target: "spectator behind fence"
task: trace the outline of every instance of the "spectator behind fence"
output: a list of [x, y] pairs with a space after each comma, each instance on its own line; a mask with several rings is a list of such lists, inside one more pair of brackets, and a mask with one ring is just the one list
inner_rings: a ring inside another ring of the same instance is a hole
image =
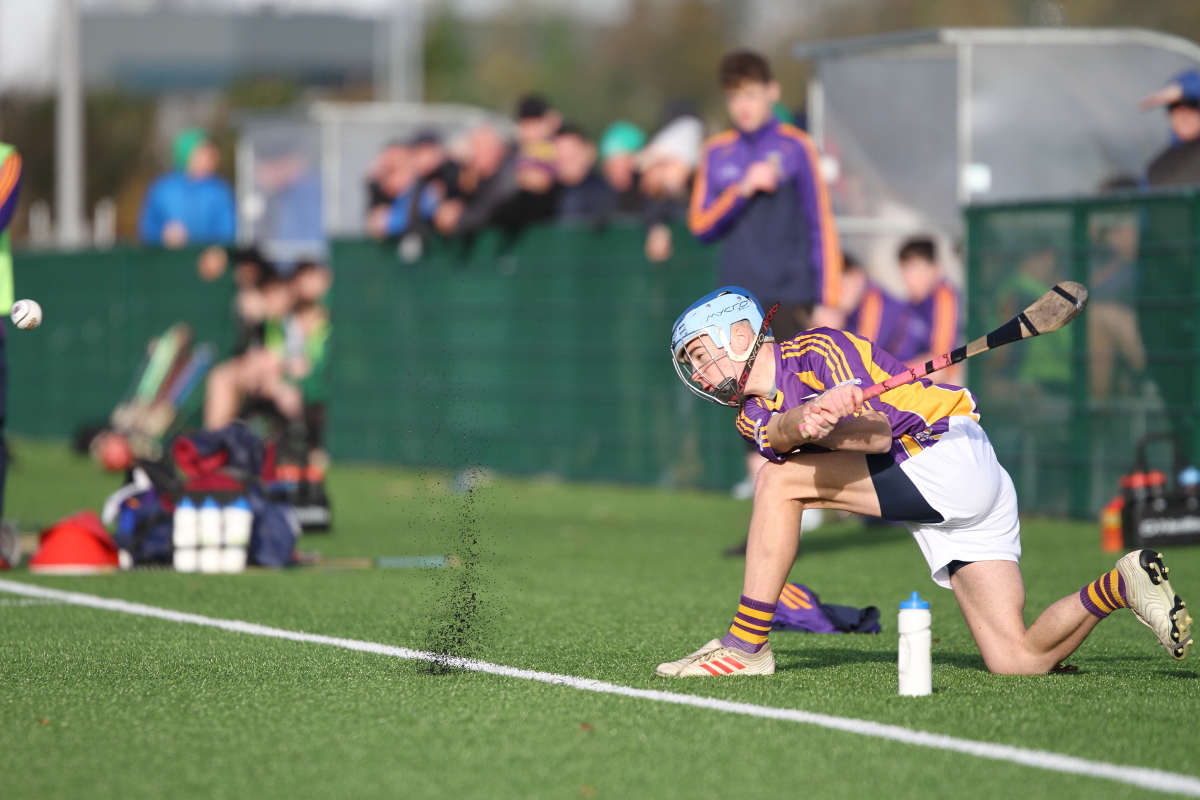
[[[1107, 400], [1118, 384], [1124, 394], [1131, 394], [1146, 366], [1146, 355], [1139, 330], [1137, 313], [1130, 301], [1136, 298], [1139, 221], [1137, 211], [1121, 209], [1107, 214], [1095, 214], [1092, 218], [1093, 231], [1092, 260], [1089, 271], [1088, 341], [1090, 397], [1094, 400]], [[1116, 368], [1118, 356], [1127, 368], [1119, 372]]]
[[[926, 362], [937, 356], [951, 352], [958, 344], [960, 319], [958, 293], [945, 279], [938, 257], [935, 241], [927, 237], [916, 237], [904, 242], [898, 253], [902, 276], [909, 295], [908, 340], [896, 357], [910, 366]], [[933, 379], [935, 383], [957, 384], [961, 371], [959, 364], [939, 372]]]
[[557, 217], [567, 220], [587, 220], [607, 217], [614, 212], [617, 195], [596, 169], [597, 148], [581, 128], [568, 124], [562, 127], [555, 140], [556, 161], [556, 177], [561, 189], [557, 199]]
[[640, 174], [640, 189], [645, 199], [643, 218], [647, 226], [646, 255], [651, 262], [661, 262], [667, 260], [673, 252], [672, 235], [669, 225], [670, 221], [686, 219], [691, 180], [698, 161], [703, 140], [703, 123], [693, 116], [682, 116], [673, 120], [658, 132], [638, 155], [637, 164]]
[[[1071, 389], [1073, 336], [1037, 336], [1022, 343], [1020, 347], [1001, 348], [990, 361], [989, 370], [1016, 382], [1008, 388], [999, 383], [999, 389], [1024, 398], [1047, 392], [1067, 393]], [[1015, 255], [1013, 267], [1005, 270], [1004, 277], [994, 291], [997, 323], [1011, 319], [1052, 288], [1064, 275], [1056, 242], [1050, 237], [1033, 232], [1023, 238], [1021, 244], [1025, 249]]]
[[608, 127], [601, 138], [599, 149], [602, 173], [606, 182], [616, 195], [614, 213], [622, 215], [640, 214], [643, 207], [643, 198], [639, 190], [636, 166], [636, 154], [645, 145], [646, 136], [640, 128], [628, 121], [616, 121]]
[[519, 102], [517, 110], [517, 132], [518, 148], [517, 183], [521, 190], [533, 195], [540, 195], [551, 191], [554, 186], [555, 160], [555, 138], [562, 124], [562, 116], [539, 95], [534, 94], [524, 98]]
[[368, 200], [367, 230], [372, 237], [380, 239], [388, 237], [387, 229], [395, 201], [413, 185], [415, 178], [412, 152], [404, 142], [392, 141], [385, 145], [377, 156], [370, 169], [367, 182]]
[[542, 96], [534, 94], [521, 98], [517, 108], [517, 138], [521, 155], [529, 156], [544, 162], [554, 162], [554, 140], [563, 123], [561, 114], [552, 108]]
[[725, 93], [727, 110], [735, 128], [707, 141], [692, 195], [689, 223], [692, 233], [707, 243], [724, 237], [725, 245], [720, 257], [719, 284], [745, 287], [768, 308], [778, 301], [780, 308], [771, 324], [777, 340], [788, 340], [814, 324], [841, 327], [844, 319], [838, 310], [842, 259], [830, 201], [821, 172], [819, 151], [805, 132], [776, 118], [772, 110], [782, 94], [765, 58], [753, 52], [736, 52], [724, 57], [719, 70], [720, 84]]
[[173, 143], [174, 170], [152, 183], [144, 199], [139, 221], [139, 236], [144, 244], [177, 248], [192, 243], [231, 243], [235, 236], [236, 220], [234, 196], [230, 185], [217, 174], [219, 152], [207, 133], [199, 128], [189, 128], [178, 134]]
[[265, 216], [258, 228], [258, 235], [269, 241], [290, 243], [293, 248], [303, 243], [311, 244], [324, 242], [321, 195], [321, 184], [317, 166], [299, 141], [284, 140], [265, 147], [258, 154], [254, 169], [256, 190], [266, 196]]
[[845, 329], [873, 342], [886, 352], [894, 356], [910, 349], [907, 340], [913, 331], [908, 319], [913, 313], [908, 304], [893, 297], [870, 279], [862, 265], [850, 255], [845, 255], [842, 278], [842, 290], [838, 308], [846, 317]]
[[519, 190], [516, 180], [517, 148], [511, 145], [492, 124], [484, 122], [472, 129], [466, 138], [464, 155], [456, 186], [447, 198], [440, 203], [434, 214], [434, 225], [442, 235], [472, 234], [491, 223], [499, 210], [516, 196]]
[[439, 136], [433, 131], [422, 131], [415, 135], [406, 146], [409, 154], [410, 171], [413, 181], [410, 186], [393, 200], [389, 208], [384, 232], [387, 238], [398, 238], [411, 231], [423, 233], [427, 223], [432, 219], [438, 205], [446, 196], [446, 155]]
[[1141, 103], [1143, 109], [1167, 106], [1171, 144], [1151, 162], [1147, 169], [1147, 183], [1151, 188], [1200, 184], [1200, 71], [1191, 70], [1179, 74], [1163, 89], [1143, 99]]

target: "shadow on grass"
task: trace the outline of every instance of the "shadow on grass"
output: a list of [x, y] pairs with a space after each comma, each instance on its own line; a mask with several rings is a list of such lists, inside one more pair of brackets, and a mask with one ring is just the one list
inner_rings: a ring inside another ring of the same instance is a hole
[[[782, 656], [798, 659], [802, 662], [784, 669], [809, 670], [859, 664], [896, 664], [898, 656], [895, 650], [861, 650], [850, 647], [840, 648], [835, 646], [829, 647], [820, 646], [814, 647], [799, 644], [793, 647], [778, 647], [777, 638], [773, 638], [772, 645], [776, 653]], [[978, 654], [939, 652], [934, 655], [935, 665], [946, 665], [981, 672], [986, 672], [982, 657]]]
[[810, 647], [780, 648], [773, 645], [776, 653], [791, 658], [798, 658], [803, 662], [790, 668], [807, 670], [856, 664], [883, 663], [894, 664], [898, 655], [892, 651], [868, 651], [849, 648], [825, 647]]
[[1156, 674], [1168, 678], [1193, 680], [1200, 678], [1200, 674], [1193, 671], [1176, 669], [1174, 670], [1158, 670]]
[[894, 526], [869, 526], [863, 525], [856, 528], [823, 536], [820, 530], [806, 535], [802, 540], [800, 555], [837, 551], [843, 549], [894, 543], [908, 540], [912, 537], [906, 528]]

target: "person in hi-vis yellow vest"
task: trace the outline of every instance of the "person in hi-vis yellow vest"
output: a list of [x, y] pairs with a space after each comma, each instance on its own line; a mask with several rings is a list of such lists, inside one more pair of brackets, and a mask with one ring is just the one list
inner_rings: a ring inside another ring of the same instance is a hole
[[8, 316], [14, 301], [13, 270], [10, 241], [9, 225], [15, 212], [22, 171], [21, 157], [13, 146], [0, 141], [0, 517], [3, 510], [4, 485], [8, 456], [5, 429], [7, 406], [7, 363], [5, 351], [6, 332], [3, 318]]

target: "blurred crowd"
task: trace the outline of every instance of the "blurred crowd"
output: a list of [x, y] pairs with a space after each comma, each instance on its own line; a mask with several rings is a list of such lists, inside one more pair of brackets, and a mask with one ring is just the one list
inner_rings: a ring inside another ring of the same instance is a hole
[[445, 236], [469, 236], [488, 226], [515, 232], [528, 225], [551, 220], [598, 226], [619, 218], [644, 220], [647, 229], [646, 254], [651, 261], [663, 261], [672, 254], [669, 221], [685, 219], [691, 187], [703, 145], [704, 126], [696, 116], [684, 113], [675, 115], [650, 139], [642, 129], [628, 121], [613, 122], [597, 138], [582, 127], [567, 120], [542, 97], [534, 94], [519, 101], [511, 137], [497, 122], [481, 122], [461, 135], [444, 141], [435, 130], [420, 131], [409, 139], [389, 142], [377, 156], [368, 180], [367, 230], [376, 239], [414, 240], [435, 233]]

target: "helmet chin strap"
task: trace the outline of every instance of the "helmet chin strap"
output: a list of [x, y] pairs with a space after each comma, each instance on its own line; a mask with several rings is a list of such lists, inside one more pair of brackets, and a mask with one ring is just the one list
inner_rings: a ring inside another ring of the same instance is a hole
[[762, 324], [754, 342], [745, 359], [745, 365], [739, 379], [735, 382], [732, 377], [725, 377], [713, 391], [714, 396], [722, 403], [733, 407], [742, 407], [746, 401], [744, 391], [754, 363], [768, 331], [770, 322], [773, 316], [781, 305], [776, 302], [765, 315]]

